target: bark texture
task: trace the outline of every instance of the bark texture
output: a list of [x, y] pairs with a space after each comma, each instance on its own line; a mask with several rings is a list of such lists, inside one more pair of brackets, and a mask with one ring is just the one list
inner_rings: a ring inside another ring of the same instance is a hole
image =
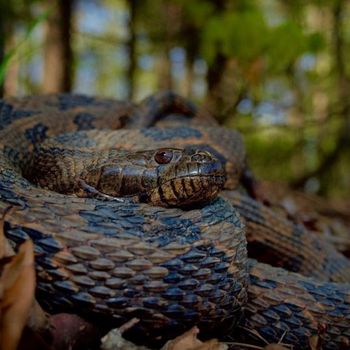
[[73, 0], [55, 0], [53, 9], [46, 26], [44, 56], [44, 71], [43, 92], [47, 93], [66, 92], [71, 91], [72, 83], [72, 59], [71, 36], [71, 29]]

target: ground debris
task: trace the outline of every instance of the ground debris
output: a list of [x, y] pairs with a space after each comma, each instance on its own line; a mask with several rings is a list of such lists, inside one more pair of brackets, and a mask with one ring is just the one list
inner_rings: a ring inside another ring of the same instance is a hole
[[[18, 254], [9, 259], [2, 267], [2, 273], [0, 277], [0, 332], [1, 336], [0, 341], [0, 349], [15, 350], [21, 337], [22, 332], [30, 317], [33, 307], [36, 309], [34, 296], [35, 288], [35, 273], [33, 247], [32, 241], [28, 240], [20, 246]], [[36, 323], [32, 316], [31, 322]], [[3, 231], [0, 235], [3, 236]]]
[[[222, 343], [215, 339], [212, 339], [204, 342], [200, 341], [197, 337], [199, 330], [197, 327], [193, 327], [193, 328], [174, 339], [169, 341], [163, 346], [161, 350], [225, 350], [229, 348], [226, 344]], [[102, 343], [101, 350], [148, 350], [148, 348], [143, 346], [138, 346], [124, 339], [121, 335], [128, 329], [130, 328], [139, 321], [137, 319], [133, 319], [124, 325], [119, 328], [113, 329], [102, 339]]]

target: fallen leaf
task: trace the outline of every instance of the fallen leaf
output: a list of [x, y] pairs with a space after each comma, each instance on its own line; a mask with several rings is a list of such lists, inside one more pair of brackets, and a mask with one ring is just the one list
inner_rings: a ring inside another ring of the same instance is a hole
[[49, 315], [45, 312], [43, 310], [36, 300], [34, 300], [34, 303], [31, 309], [29, 317], [26, 326], [33, 331], [41, 334], [44, 335], [50, 331], [51, 324], [50, 323], [50, 319]]
[[122, 334], [136, 324], [139, 320], [135, 318], [124, 324], [119, 328], [113, 329], [104, 336], [101, 341], [102, 341], [101, 350], [150, 350], [143, 346], [138, 346], [127, 340], [123, 338]]
[[3, 270], [0, 279], [0, 349], [15, 350], [18, 344], [23, 330], [28, 320], [34, 302], [35, 280], [35, 273], [33, 247], [31, 240], [27, 240], [20, 247], [17, 255], [11, 258], [9, 262], [3, 266]]
[[199, 330], [197, 327], [193, 327], [193, 328], [183, 334], [179, 336], [173, 340], [167, 342], [161, 350], [224, 350], [229, 349], [227, 345], [219, 342], [217, 339], [213, 339], [204, 342], [200, 341], [197, 337]]
[[11, 209], [11, 207], [7, 207], [9, 208], [5, 208], [0, 219], [0, 260], [14, 255], [14, 252], [7, 239], [4, 234], [4, 221], [7, 214]]
[[320, 337], [316, 335], [309, 337], [309, 341], [310, 349], [313, 350], [320, 350], [321, 348], [321, 344]]
[[280, 344], [269, 344], [263, 348], [265, 349], [263, 350], [288, 350], [291, 348], [287, 348], [283, 346]]
[[[215, 339], [203, 342], [197, 338], [199, 331], [197, 327], [193, 327], [193, 328], [174, 339], [167, 342], [160, 350], [228, 350], [228, 345], [221, 343]], [[114, 329], [110, 331], [107, 335], [102, 338], [102, 343], [101, 350], [149, 350], [149, 348], [142, 346], [138, 346], [128, 341], [121, 336], [125, 331], [129, 329], [139, 321], [138, 319], [133, 319], [126, 323], [119, 328]]]

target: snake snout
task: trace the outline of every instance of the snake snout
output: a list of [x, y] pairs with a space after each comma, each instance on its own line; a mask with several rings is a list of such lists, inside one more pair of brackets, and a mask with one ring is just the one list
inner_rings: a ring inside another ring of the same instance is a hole
[[201, 151], [198, 151], [194, 154], [191, 156], [191, 160], [195, 162], [199, 162], [202, 163], [211, 162], [213, 161], [213, 157], [209, 152], [200, 150]]
[[180, 159], [169, 168], [164, 179], [155, 190], [153, 190], [149, 197], [151, 202], [164, 206], [190, 207], [203, 204], [208, 202], [215, 198], [224, 186], [226, 178], [226, 174], [224, 166], [217, 158], [208, 151], [188, 148], [184, 150]]

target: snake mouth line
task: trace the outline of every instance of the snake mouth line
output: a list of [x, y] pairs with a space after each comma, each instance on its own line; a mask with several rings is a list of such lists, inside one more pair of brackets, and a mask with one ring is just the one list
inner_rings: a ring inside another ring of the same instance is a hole
[[226, 176], [224, 175], [208, 175], [198, 174], [196, 175], [186, 175], [175, 177], [172, 178], [160, 184], [160, 186], [166, 185], [173, 181], [177, 180], [186, 179], [184, 178], [191, 179], [203, 178], [207, 179], [210, 178], [214, 180], [212, 184], [217, 186], [217, 182], [225, 182], [226, 180]]
[[183, 208], [191, 207], [201, 205], [207, 203], [216, 197], [224, 184], [226, 177], [222, 175], [208, 175], [198, 174], [196, 175], [187, 175], [175, 177], [166, 181], [155, 188], [148, 194], [147, 198], [152, 202], [162, 206], [177, 206]]

